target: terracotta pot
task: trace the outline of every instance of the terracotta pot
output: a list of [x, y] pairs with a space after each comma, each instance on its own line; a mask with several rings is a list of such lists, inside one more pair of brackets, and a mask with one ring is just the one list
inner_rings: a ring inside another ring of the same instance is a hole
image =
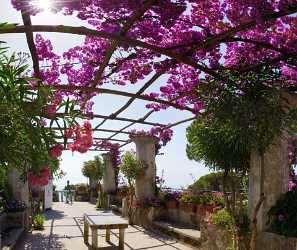
[[166, 208], [169, 209], [178, 209], [178, 202], [175, 200], [169, 200], [171, 201], [167, 201], [166, 204]]
[[196, 205], [192, 203], [190, 203], [180, 202], [180, 206], [181, 210], [185, 211], [183, 212], [194, 213], [196, 209]]

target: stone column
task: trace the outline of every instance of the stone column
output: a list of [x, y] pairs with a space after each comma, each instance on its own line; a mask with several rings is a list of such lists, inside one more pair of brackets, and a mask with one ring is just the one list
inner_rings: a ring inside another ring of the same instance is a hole
[[23, 182], [20, 178], [20, 174], [18, 170], [16, 169], [11, 169], [8, 174], [8, 180], [9, 186], [11, 190], [13, 198], [19, 201], [21, 201], [25, 203], [28, 207], [30, 205], [29, 200], [29, 191], [28, 182]]
[[14, 168], [9, 171], [8, 176], [8, 181], [9, 187], [12, 193], [12, 197], [16, 200], [21, 201], [25, 203], [27, 207], [27, 210], [25, 214], [24, 223], [25, 230], [28, 230], [30, 226], [29, 218], [29, 214], [31, 210], [31, 206], [29, 198], [29, 189], [28, 182], [23, 182], [20, 178], [20, 173], [16, 168], [15, 170]]
[[102, 154], [104, 161], [103, 183], [103, 193], [106, 194], [114, 194], [116, 190], [116, 184], [115, 177], [116, 179], [115, 173], [115, 169], [113, 165], [113, 155], [109, 153], [105, 153], [107, 154]]
[[136, 198], [139, 199], [153, 198], [155, 195], [155, 179], [156, 175], [155, 152], [155, 144], [159, 141], [156, 137], [144, 135], [138, 135], [133, 140], [136, 145], [136, 151], [137, 159], [145, 163], [145, 169], [143, 175], [136, 177], [136, 186], [135, 190]]
[[288, 188], [289, 172], [288, 147], [288, 137], [287, 133], [284, 133], [274, 141], [262, 157], [255, 153], [252, 153], [251, 157], [249, 179], [249, 209], [250, 215], [253, 215], [256, 206], [259, 201], [261, 193], [264, 193], [265, 198], [257, 217], [257, 227], [258, 231], [264, 231], [267, 227], [267, 213], [269, 210], [276, 202], [283, 193], [287, 192]]

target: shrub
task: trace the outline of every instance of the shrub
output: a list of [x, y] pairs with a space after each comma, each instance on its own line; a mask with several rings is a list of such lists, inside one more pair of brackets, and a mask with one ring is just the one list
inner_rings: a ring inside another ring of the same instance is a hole
[[181, 193], [177, 191], [171, 192], [165, 191], [164, 193], [164, 191], [160, 193], [160, 196], [164, 202], [165, 203], [169, 201], [175, 200], [176, 201], [180, 199], [181, 195]]
[[244, 206], [238, 213], [235, 218], [236, 225], [238, 234], [240, 236], [247, 235], [250, 231], [250, 219], [248, 215], [248, 211], [247, 206]]
[[212, 223], [216, 226], [221, 229], [227, 230], [231, 230], [234, 227], [235, 223], [234, 219], [226, 209], [223, 209], [219, 210], [213, 214], [212, 213], [211, 219]]
[[211, 192], [195, 193], [187, 191], [183, 193], [182, 194], [180, 200], [180, 201], [188, 203], [191, 203], [205, 205], [211, 205], [224, 206], [225, 201], [224, 200], [223, 193], [219, 192]]
[[43, 215], [39, 214], [38, 214], [34, 216], [33, 217], [33, 225], [34, 229], [39, 230], [43, 230], [44, 228], [45, 217]]
[[23, 212], [26, 208], [26, 207], [25, 203], [20, 201], [15, 200], [12, 200], [4, 202], [4, 208], [5, 212]]
[[289, 191], [281, 196], [279, 200], [276, 203], [270, 210], [268, 213], [270, 225], [270, 231], [271, 231], [278, 234], [284, 235], [288, 237], [296, 237], [297, 235], [297, 190], [295, 187], [293, 190]]

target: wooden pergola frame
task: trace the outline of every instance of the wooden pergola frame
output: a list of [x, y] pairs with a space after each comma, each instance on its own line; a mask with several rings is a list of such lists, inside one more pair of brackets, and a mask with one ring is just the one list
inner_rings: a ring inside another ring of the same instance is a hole
[[[150, 101], [156, 103], [163, 104], [178, 109], [182, 109], [191, 112], [195, 111], [188, 107], [180, 107], [175, 101], [179, 99], [191, 94], [192, 93], [183, 93], [178, 97], [169, 101], [164, 99], [151, 97], [144, 94], [145, 90], [158, 80], [166, 72], [156, 72], [136, 93], [132, 93], [109, 89], [96, 87], [97, 83], [106, 77], [108, 77], [114, 73], [114, 68], [109, 74], [104, 76], [105, 68], [109, 66], [110, 59], [119, 46], [124, 44], [135, 48], [140, 47], [163, 55], [173, 59], [177, 62], [186, 64], [204, 72], [218, 79], [230, 82], [230, 80], [226, 79], [214, 70], [195, 62], [187, 56], [178, 54], [173, 51], [177, 47], [167, 48], [161, 48], [126, 36], [129, 30], [157, 0], [147, 0], [124, 24], [121, 31], [117, 34], [113, 34], [84, 27], [77, 27], [58, 25], [59, 26], [45, 25], [32, 25], [31, 19], [29, 14], [23, 11], [22, 12], [23, 25], [1, 29], [0, 27], [0, 34], [11, 33], [25, 33], [27, 42], [32, 59], [34, 72], [37, 77], [40, 77], [40, 69], [33, 33], [36, 32], [54, 32], [70, 34], [85, 35], [104, 38], [111, 41], [110, 47], [105, 53], [105, 57], [99, 68], [99, 69], [89, 87], [62, 85], [54, 86], [56, 89], [68, 91], [77, 91], [87, 93], [93, 93], [106, 94], [129, 97], [128, 101], [115, 112], [108, 115], [95, 114], [91, 116], [86, 114], [86, 118], [101, 119], [92, 131], [111, 133], [109, 137], [99, 137], [94, 139], [112, 141], [120, 143], [120, 148], [130, 143], [129, 139], [126, 140], [118, 139], [116, 135], [131, 134], [126, 130], [136, 124], [142, 124], [152, 126], [159, 126], [165, 129], [196, 119], [195, 115], [183, 120], [170, 124], [164, 124], [155, 122], [151, 122], [147, 120], [154, 112], [153, 110], [147, 112], [144, 116], [137, 119], [134, 119], [118, 116], [124, 111], [136, 100]], [[288, 57], [287, 51], [274, 47], [270, 44], [261, 43], [247, 39], [243, 40], [235, 36], [236, 33], [250, 29], [257, 25], [256, 20], [252, 20], [234, 27], [222, 33], [212, 35], [204, 41], [196, 44], [186, 44], [177, 46], [186, 46], [195, 50], [209, 47], [217, 43], [235, 41], [239, 41], [261, 45], [264, 48], [274, 50], [280, 53], [280, 57]], [[265, 21], [276, 19], [297, 12], [297, 7], [292, 7], [291, 9], [268, 14], [262, 17]], [[100, 127], [106, 122], [110, 120], [129, 122], [129, 124], [117, 130], [105, 129]], [[123, 60], [124, 61], [134, 58], [136, 54], [132, 54]], [[56, 117], [62, 117], [68, 114], [58, 113]], [[62, 130], [67, 128], [54, 127], [53, 130]], [[95, 146], [92, 150], [102, 151]]]
[[[72, 92], [75, 91], [82, 93], [92, 93], [105, 94], [128, 97], [128, 101], [117, 110], [109, 115], [94, 114], [90, 115], [85, 114], [84, 117], [94, 119], [102, 119], [94, 128], [93, 131], [98, 132], [110, 133], [110, 135], [105, 137], [95, 137], [92, 139], [99, 141], [109, 141], [114, 143], [118, 143], [120, 148], [125, 146], [131, 142], [129, 138], [125, 140], [117, 138], [118, 135], [125, 135], [129, 136], [132, 133], [126, 130], [137, 124], [147, 125], [152, 127], [156, 126], [161, 127], [164, 129], [171, 128], [180, 124], [196, 119], [195, 115], [183, 120], [177, 121], [171, 124], [166, 124], [155, 122], [151, 122], [147, 120], [155, 111], [152, 110], [147, 112], [144, 116], [134, 119], [118, 116], [124, 111], [129, 108], [132, 103], [136, 100], [148, 101], [179, 109], [185, 110], [193, 113], [194, 110], [188, 107], [180, 107], [175, 101], [191, 93], [184, 93], [178, 97], [169, 101], [159, 98], [155, 98], [144, 94], [144, 92], [162, 76], [166, 72], [156, 72], [136, 93], [132, 93], [116, 90], [96, 87], [96, 83], [104, 78], [103, 74], [105, 69], [108, 65], [111, 58], [119, 45], [124, 44], [120, 41], [112, 39], [110, 47], [106, 52], [105, 58], [99, 68], [98, 72], [91, 84], [91, 87], [87, 87], [71, 85], [62, 85], [50, 86], [50, 88]], [[14, 31], [7, 29], [5, 33], [1, 29], [0, 34], [7, 33], [25, 33], [28, 46], [32, 58], [34, 74], [38, 77], [40, 77], [40, 69], [36, 47], [34, 42], [34, 38], [33, 34], [37, 26], [33, 26], [31, 20], [30, 15], [22, 10], [23, 26], [16, 26]], [[133, 25], [151, 6], [156, 0], [149, 0], [127, 21], [119, 35], [120, 36], [124, 37]], [[130, 123], [117, 130], [100, 128], [105, 122], [110, 120], [126, 122]], [[95, 142], [90, 151], [95, 151], [104, 152], [109, 150], [100, 148]], [[66, 130], [67, 128], [58, 126], [60, 127], [51, 127], [52, 130]], [[56, 118], [65, 116], [68, 114], [62, 113], [55, 113]], [[58, 141], [66, 139], [62, 135], [57, 137]], [[133, 54], [127, 57], [127, 60], [133, 57]], [[29, 89], [35, 89], [39, 87], [33, 87]], [[80, 33], [84, 36], [84, 31]], [[40, 86], [43, 88], [48, 86]]]

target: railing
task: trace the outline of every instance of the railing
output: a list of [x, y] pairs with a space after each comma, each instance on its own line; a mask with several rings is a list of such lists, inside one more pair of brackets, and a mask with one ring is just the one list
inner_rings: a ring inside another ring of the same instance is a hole
[[56, 190], [58, 191], [53, 191], [57, 194], [58, 200], [59, 202], [63, 202], [65, 201], [67, 203], [71, 202], [72, 203], [74, 199], [75, 194], [75, 190]]

